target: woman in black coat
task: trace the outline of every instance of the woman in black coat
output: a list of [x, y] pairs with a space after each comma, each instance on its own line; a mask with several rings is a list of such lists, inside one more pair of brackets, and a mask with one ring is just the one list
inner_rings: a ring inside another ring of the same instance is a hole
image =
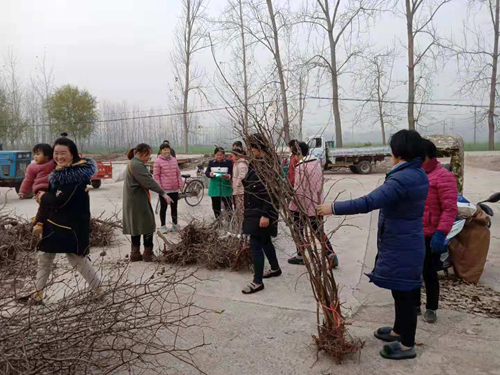
[[54, 145], [54, 159], [57, 165], [55, 170], [50, 174], [49, 179], [50, 184], [48, 193], [41, 192], [36, 198], [43, 210], [45, 218], [42, 237], [37, 246], [38, 254], [38, 270], [36, 278], [36, 292], [30, 297], [23, 297], [27, 301], [31, 297], [34, 303], [41, 303], [43, 298], [43, 290], [49, 278], [54, 260], [57, 253], [64, 253], [70, 263], [84, 278], [92, 290], [97, 291], [101, 283], [100, 279], [87, 256], [89, 252], [90, 216], [90, 201], [87, 186], [97, 170], [96, 162], [91, 159], [80, 158], [77, 148], [74, 142], [65, 137], [57, 139]]
[[[271, 237], [276, 237], [278, 232], [278, 201], [274, 199], [263, 181], [266, 181], [261, 174], [262, 167], [265, 167], [266, 157], [267, 143], [262, 135], [257, 134], [250, 137], [250, 149], [254, 159], [250, 164], [248, 173], [246, 177], [243, 181], [245, 191], [244, 195], [245, 207], [243, 226], [243, 233], [250, 236], [250, 248], [254, 265], [254, 276], [253, 281], [242, 290], [242, 293], [247, 294], [255, 293], [264, 289], [263, 278], [277, 277], [282, 274], [277, 258], [276, 253]], [[264, 254], [268, 259], [272, 269], [264, 274]]]

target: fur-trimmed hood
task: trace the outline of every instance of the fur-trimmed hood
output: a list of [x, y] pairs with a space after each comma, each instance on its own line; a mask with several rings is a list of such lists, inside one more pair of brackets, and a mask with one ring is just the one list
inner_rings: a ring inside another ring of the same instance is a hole
[[80, 161], [67, 167], [60, 169], [55, 169], [49, 176], [49, 180], [51, 185], [58, 186], [69, 184], [79, 184], [83, 183], [87, 184], [90, 183], [91, 178], [97, 171], [97, 166], [96, 162], [92, 159], [82, 158]]

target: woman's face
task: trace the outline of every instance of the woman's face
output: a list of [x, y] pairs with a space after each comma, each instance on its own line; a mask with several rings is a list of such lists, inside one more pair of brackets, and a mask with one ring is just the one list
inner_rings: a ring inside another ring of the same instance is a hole
[[150, 160], [151, 152], [149, 151], [150, 152], [141, 153], [137, 153], [136, 156], [138, 159], [145, 163], [149, 162]]
[[392, 162], [394, 166], [398, 164], [402, 161], [402, 158], [401, 157], [397, 157], [393, 155], [391, 151], [392, 161]]
[[215, 156], [217, 161], [220, 162], [224, 161], [225, 153], [221, 152], [217, 152]]
[[251, 151], [255, 159], [256, 158], [260, 158], [261, 156], [261, 150], [257, 148], [251, 148]]
[[160, 152], [163, 157], [167, 157], [171, 156], [171, 152], [170, 148], [165, 148], [160, 151], [162, 152]]
[[57, 145], [54, 147], [54, 151], [53, 158], [58, 166], [61, 167], [65, 167], [70, 165], [73, 161], [73, 156], [70, 151], [68, 147], [64, 145]]

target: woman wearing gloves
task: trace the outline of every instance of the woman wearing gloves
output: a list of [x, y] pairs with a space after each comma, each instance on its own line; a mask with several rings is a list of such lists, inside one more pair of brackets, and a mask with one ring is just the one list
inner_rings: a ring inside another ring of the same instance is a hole
[[[430, 140], [423, 140], [426, 157], [423, 167], [429, 180], [429, 192], [426, 202], [423, 222], [426, 245], [426, 252], [423, 271], [423, 276], [426, 288], [426, 311], [423, 316], [424, 321], [431, 323], [436, 322], [439, 297], [439, 287], [438, 272], [441, 253], [446, 252], [446, 238], [453, 226], [455, 220], [458, 214], [457, 200], [458, 194], [458, 189], [455, 176], [443, 167], [436, 158], [437, 154], [437, 148]], [[417, 313], [420, 313], [420, 290], [415, 290], [417, 305]]]
[[387, 176], [384, 184], [366, 196], [352, 200], [319, 206], [318, 215], [351, 215], [369, 212], [380, 209], [377, 240], [378, 250], [375, 267], [372, 272], [367, 275], [374, 284], [382, 288], [391, 290], [395, 303], [395, 321], [393, 326], [379, 328], [374, 334], [378, 339], [389, 342], [380, 353], [382, 357], [389, 359], [408, 359], [417, 357], [414, 347], [417, 322], [417, 312], [415, 306], [415, 290], [419, 290], [422, 284], [422, 272], [425, 255], [425, 241], [423, 229], [423, 217], [429, 186], [428, 179], [422, 167], [424, 155], [422, 138], [416, 131], [402, 130], [393, 136], [390, 143], [394, 166]]

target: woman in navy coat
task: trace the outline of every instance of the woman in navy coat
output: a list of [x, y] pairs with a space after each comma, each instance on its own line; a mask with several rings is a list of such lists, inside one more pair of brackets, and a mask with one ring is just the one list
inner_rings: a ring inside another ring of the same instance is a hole
[[320, 215], [351, 215], [365, 213], [380, 209], [377, 240], [378, 250], [375, 267], [372, 272], [367, 275], [374, 284], [382, 288], [391, 289], [395, 304], [396, 316], [394, 326], [378, 328], [374, 336], [389, 343], [381, 352], [382, 357], [390, 359], [399, 359], [416, 358], [416, 353], [414, 347], [417, 322], [417, 312], [415, 308], [415, 295], [412, 291], [422, 286], [422, 272], [425, 255], [425, 239], [423, 229], [423, 216], [428, 190], [428, 180], [425, 172], [422, 168], [423, 158], [423, 144], [421, 136], [415, 131], [401, 130], [393, 136], [390, 143], [394, 166], [387, 176], [384, 184], [366, 196], [357, 199], [320, 206], [318, 210]]

